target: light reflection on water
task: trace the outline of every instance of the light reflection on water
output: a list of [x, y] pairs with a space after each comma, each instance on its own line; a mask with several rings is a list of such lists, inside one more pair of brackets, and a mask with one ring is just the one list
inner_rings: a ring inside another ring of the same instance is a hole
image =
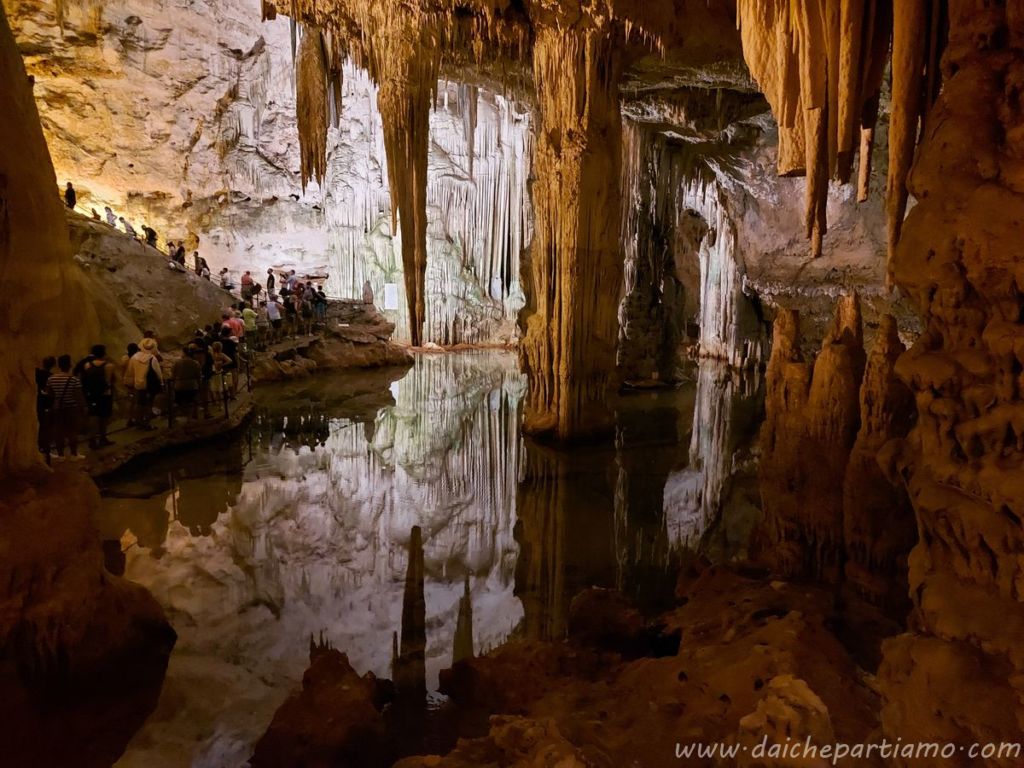
[[699, 543], [718, 509], [749, 427], [734, 435], [729, 422], [737, 403], [752, 402], [736, 374], [709, 363], [690, 384], [674, 391], [625, 396], [617, 402], [617, 439], [603, 446], [560, 451], [523, 441], [518, 434], [519, 404], [526, 386], [511, 354], [465, 353], [419, 357], [412, 370], [317, 378], [260, 391], [260, 413], [245, 436], [220, 445], [185, 452], [120, 477], [107, 488], [103, 534], [130, 542], [125, 575], [152, 590], [179, 634], [159, 706], [119, 764], [123, 765], [242, 765], [276, 709], [301, 678], [310, 636], [323, 632], [361, 671], [391, 677], [392, 634], [400, 629], [410, 530], [422, 527], [425, 569], [427, 686], [435, 688], [438, 670], [451, 664], [460, 597], [469, 576], [474, 652], [481, 653], [516, 634], [548, 638], [564, 636], [571, 595], [589, 584], [620, 587], [655, 609], [671, 590], [671, 561], [679, 546]]

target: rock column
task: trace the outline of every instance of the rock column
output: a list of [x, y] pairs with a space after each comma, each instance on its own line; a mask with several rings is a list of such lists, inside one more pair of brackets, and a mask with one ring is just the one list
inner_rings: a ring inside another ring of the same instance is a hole
[[522, 356], [530, 387], [524, 422], [525, 431], [565, 440], [609, 432], [612, 418], [603, 400], [614, 370], [618, 305], [622, 280], [620, 247], [619, 170], [621, 159], [621, 122], [618, 93], [621, 66], [619, 47], [615, 45], [608, 19], [596, 20], [585, 13], [563, 27], [552, 21], [537, 26], [533, 63], [540, 117], [535, 154], [536, 179], [532, 189], [536, 218], [536, 229], [530, 264], [531, 284]]

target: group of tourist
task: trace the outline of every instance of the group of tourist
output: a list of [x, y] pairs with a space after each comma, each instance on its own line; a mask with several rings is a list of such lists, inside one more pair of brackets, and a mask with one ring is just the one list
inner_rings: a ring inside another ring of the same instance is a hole
[[[245, 271], [240, 280], [240, 293], [242, 301], [237, 307], [242, 316], [251, 313], [249, 332], [257, 338], [257, 347], [267, 341], [275, 341], [285, 333], [311, 333], [314, 325], [323, 325], [326, 321], [329, 300], [322, 287], [317, 285], [310, 279], [304, 282], [299, 280], [294, 269], [277, 273], [270, 267], [265, 278], [266, 288], [255, 280], [250, 270]], [[226, 267], [220, 272], [221, 287], [232, 292], [236, 287]]]
[[[39, 424], [38, 447], [48, 460], [81, 459], [79, 440], [86, 432], [90, 448], [101, 448], [112, 445], [108, 432], [116, 404], [120, 403], [129, 428], [145, 431], [154, 430], [153, 417], [161, 412], [161, 408], [174, 407], [178, 413], [197, 420], [201, 408], [204, 417], [210, 418], [210, 403], [220, 396], [236, 397], [239, 387], [240, 356], [245, 323], [232, 312], [225, 312], [220, 325], [212, 324], [198, 331], [184, 348], [179, 358], [165, 360], [153, 331], [147, 331], [139, 342], [129, 344], [119, 362], [111, 360], [104, 344], [95, 344], [87, 355], [73, 364], [71, 354], [45, 357], [35, 372], [37, 415]], [[220, 376], [222, 393], [216, 394], [212, 383]]]

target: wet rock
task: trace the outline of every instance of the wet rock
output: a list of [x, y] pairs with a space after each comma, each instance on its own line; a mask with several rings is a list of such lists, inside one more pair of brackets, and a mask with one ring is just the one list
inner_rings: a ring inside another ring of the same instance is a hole
[[145, 589], [108, 573], [104, 567], [104, 549], [93, 520], [99, 504], [98, 490], [84, 474], [62, 470], [35, 484], [11, 483], [0, 497], [0, 585], [0, 699], [0, 744], [4, 744], [4, 756], [12, 765], [107, 766], [118, 758], [130, 738], [155, 706], [175, 636], [160, 606]]
[[250, 763], [255, 768], [291, 765], [326, 765], [356, 768], [370, 768], [387, 765], [390, 748], [386, 738], [382, 708], [393, 696], [393, 689], [387, 681], [379, 681], [371, 674], [360, 677], [351, 666], [346, 655], [332, 648], [312, 647], [310, 657], [311, 664], [303, 676], [302, 690], [290, 697], [277, 711], [267, 731], [257, 744]]

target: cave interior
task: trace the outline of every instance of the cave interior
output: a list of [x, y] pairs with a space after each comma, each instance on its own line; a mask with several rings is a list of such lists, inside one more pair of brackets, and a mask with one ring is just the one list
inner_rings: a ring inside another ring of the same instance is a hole
[[[0, 752], [16, 766], [633, 766], [1021, 766], [1024, 702], [1024, 0], [14, 0], [0, 5], [0, 398]], [[156, 325], [169, 363], [233, 299], [215, 284], [221, 270], [231, 276], [299, 273], [323, 288], [333, 314], [286, 354], [254, 346], [246, 417], [210, 429], [109, 465], [52, 461], [41, 439], [38, 370], [42, 357], [106, 344], [112, 356]], [[109, 214], [154, 230], [151, 252]], [[178, 242], [189, 255], [185, 279], [168, 260]], [[201, 280], [200, 253], [215, 277]]]

